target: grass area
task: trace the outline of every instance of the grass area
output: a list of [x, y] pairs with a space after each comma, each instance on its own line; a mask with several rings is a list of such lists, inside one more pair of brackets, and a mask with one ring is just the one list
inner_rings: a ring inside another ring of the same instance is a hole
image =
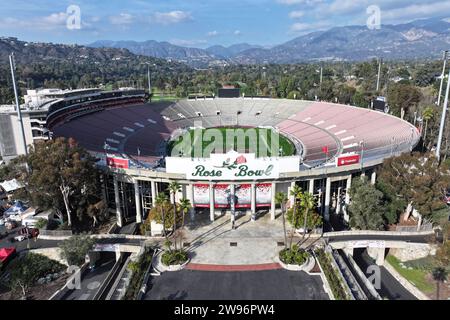
[[386, 259], [394, 268], [398, 273], [417, 287], [421, 291], [425, 293], [429, 293], [434, 292], [436, 288], [434, 283], [427, 280], [427, 276], [428, 272], [424, 270], [418, 269], [414, 269], [402, 268], [401, 263], [397, 258], [389, 254]]
[[168, 94], [167, 95], [156, 93], [154, 93], [152, 97], [152, 102], [167, 101], [176, 101], [180, 99], [177, 96]]
[[[285, 137], [267, 128], [242, 128], [223, 127], [219, 128], [197, 129], [191, 130], [176, 141], [170, 141], [168, 148], [168, 153], [178, 157], [179, 151], [182, 150], [183, 154], [192, 157], [197, 157], [194, 150], [201, 149], [201, 157], [208, 157], [212, 152], [221, 153], [225, 153], [232, 149], [240, 153], [256, 153], [257, 157], [272, 156], [290, 156], [295, 154], [296, 149], [292, 142]], [[278, 146], [276, 140], [272, 146], [272, 139], [278, 139]], [[183, 145], [187, 141], [191, 142]]]

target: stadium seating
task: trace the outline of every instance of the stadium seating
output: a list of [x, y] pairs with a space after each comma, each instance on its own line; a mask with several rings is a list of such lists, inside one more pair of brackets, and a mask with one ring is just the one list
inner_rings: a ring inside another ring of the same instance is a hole
[[[407, 122], [390, 115], [371, 110], [330, 103], [279, 99], [244, 98], [216, 99], [197, 99], [181, 100], [175, 103], [156, 103], [148, 105], [144, 104], [112, 108], [81, 116], [53, 129], [55, 136], [72, 136], [91, 151], [102, 152], [106, 141], [112, 147], [133, 157], [151, 163], [164, 156], [165, 144], [177, 128], [187, 128], [195, 126], [209, 127], [228, 126], [247, 126], [251, 127], [266, 126], [274, 127], [282, 133], [300, 141], [303, 147], [304, 163], [313, 166], [333, 159], [343, 153], [364, 153], [364, 158], [370, 159], [387, 157], [395, 153], [404, 152], [416, 144], [420, 137], [417, 129]], [[329, 151], [324, 154], [324, 147]]]

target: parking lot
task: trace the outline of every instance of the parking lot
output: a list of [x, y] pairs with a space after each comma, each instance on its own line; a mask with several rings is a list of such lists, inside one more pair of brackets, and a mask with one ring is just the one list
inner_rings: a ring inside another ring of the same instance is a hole
[[328, 296], [324, 291], [322, 282], [320, 276], [316, 275], [310, 275], [304, 272], [294, 272], [281, 269], [279, 270], [228, 272], [197, 271], [189, 270], [184, 270], [176, 272], [166, 272], [149, 280], [148, 291], [144, 298], [147, 300], [220, 300], [224, 299], [231, 300], [328, 300]]

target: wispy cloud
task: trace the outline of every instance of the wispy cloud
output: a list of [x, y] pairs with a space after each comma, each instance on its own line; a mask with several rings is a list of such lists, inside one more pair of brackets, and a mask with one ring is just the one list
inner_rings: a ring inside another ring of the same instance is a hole
[[110, 16], [109, 19], [110, 23], [114, 25], [128, 25], [133, 23], [135, 19], [136, 18], [132, 15], [127, 13], [121, 13], [118, 15], [114, 16]]
[[211, 31], [207, 33], [207, 36], [212, 37], [218, 36], [219, 34], [219, 32], [215, 30], [213, 31]]
[[304, 12], [302, 11], [296, 10], [298, 11], [293, 11], [289, 13], [289, 17], [293, 19], [300, 18], [304, 16]]
[[174, 24], [187, 21], [193, 20], [193, 18], [190, 12], [183, 11], [179, 10], [174, 10], [176, 11], [164, 12], [158, 12], [154, 13], [151, 17], [151, 21], [157, 23], [166, 25], [170, 24]]

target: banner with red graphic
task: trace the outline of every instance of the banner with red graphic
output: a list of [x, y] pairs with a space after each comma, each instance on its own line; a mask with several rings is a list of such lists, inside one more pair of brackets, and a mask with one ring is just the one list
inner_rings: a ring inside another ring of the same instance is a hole
[[210, 206], [209, 184], [194, 184], [194, 206], [197, 207], [202, 207], [209, 208]]
[[257, 184], [256, 187], [256, 206], [259, 207], [264, 207], [269, 206], [271, 205], [272, 189], [272, 184], [270, 183], [264, 183], [262, 184]]
[[216, 184], [218, 185], [214, 185], [214, 192], [215, 208], [228, 208], [229, 206], [228, 196], [229, 194], [229, 185], [227, 184]]
[[238, 186], [236, 186], [236, 188], [235, 193], [237, 201], [235, 205], [235, 208], [251, 208], [251, 185], [249, 184], [242, 184]]

